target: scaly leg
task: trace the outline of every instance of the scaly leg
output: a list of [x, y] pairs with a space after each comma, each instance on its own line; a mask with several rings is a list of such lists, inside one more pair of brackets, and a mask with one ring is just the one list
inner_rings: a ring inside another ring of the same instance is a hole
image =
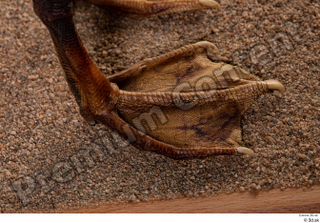
[[209, 8], [213, 8], [220, 9], [220, 5], [219, 5], [218, 1], [210, 0], [85, 0], [102, 8], [106, 9], [113, 13], [118, 13], [122, 14], [126, 16], [137, 17], [148, 17], [155, 16], [172, 13]]
[[72, 14], [70, 4], [71, 0], [34, 0], [34, 9], [36, 13], [49, 30], [62, 67], [64, 71], [67, 82], [80, 108], [81, 115], [89, 122], [91, 123], [95, 122], [94, 115], [104, 114], [113, 108], [113, 101], [117, 96], [118, 90], [116, 85], [110, 83], [108, 80], [93, 63], [85, 49], [77, 32], [72, 18]]

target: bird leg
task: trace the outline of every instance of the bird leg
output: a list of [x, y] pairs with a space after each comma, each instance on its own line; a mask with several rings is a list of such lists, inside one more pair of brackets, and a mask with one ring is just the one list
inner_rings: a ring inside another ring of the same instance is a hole
[[[202, 158], [215, 155], [253, 154], [252, 150], [242, 147], [240, 122], [241, 116], [259, 95], [266, 93], [270, 90], [284, 91], [284, 86], [275, 80], [262, 81], [257, 77], [238, 68], [222, 62], [217, 49], [214, 45], [205, 41], [183, 47], [172, 52], [150, 59], [146, 59], [122, 72], [107, 79], [93, 63], [84, 47], [76, 30], [70, 5], [71, 0], [33, 0], [35, 12], [47, 27], [50, 33], [68, 84], [80, 108], [81, 115], [90, 123], [95, 123], [96, 120], [116, 131], [126, 138], [133, 144], [142, 149], [155, 152], [175, 159]], [[88, 0], [100, 6], [121, 11], [126, 15], [135, 16], [149, 16], [203, 8], [203, 5], [217, 7], [213, 1], [207, 0], [149, 1], [117, 0]], [[214, 53], [213, 58], [209, 55], [210, 51]], [[143, 127], [147, 121], [147, 128]]]
[[34, 0], [34, 9], [36, 13], [49, 30], [51, 36], [68, 84], [80, 108], [81, 115], [90, 123], [94, 123], [94, 116], [97, 114], [104, 114], [111, 110], [114, 106], [113, 102], [116, 101], [118, 90], [116, 84], [111, 84], [108, 80], [93, 63], [84, 47], [75, 27], [73, 19], [72, 10], [70, 4], [71, 0]]

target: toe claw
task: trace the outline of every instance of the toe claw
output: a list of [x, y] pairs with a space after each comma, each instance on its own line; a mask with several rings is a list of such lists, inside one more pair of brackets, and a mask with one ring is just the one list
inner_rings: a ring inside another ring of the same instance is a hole
[[285, 89], [283, 85], [282, 85], [279, 81], [275, 80], [270, 79], [272, 80], [268, 80], [264, 81], [266, 82], [269, 89], [270, 90], [276, 90], [282, 93], [283, 91], [284, 93]]
[[253, 150], [249, 149], [245, 147], [238, 147], [237, 150], [239, 153], [250, 155], [254, 155], [254, 154]]
[[213, 0], [199, 0], [199, 2], [202, 6], [207, 7], [219, 9], [221, 9], [221, 7], [219, 3]]
[[219, 50], [218, 49], [214, 44], [207, 41], [200, 41], [202, 42], [197, 42], [196, 45], [198, 45], [200, 47], [207, 49], [212, 49], [215, 53], [219, 53]]

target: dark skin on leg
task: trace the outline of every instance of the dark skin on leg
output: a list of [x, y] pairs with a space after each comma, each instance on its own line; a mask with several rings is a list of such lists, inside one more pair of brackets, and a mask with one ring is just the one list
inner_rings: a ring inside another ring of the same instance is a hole
[[[203, 158], [216, 155], [253, 154], [252, 150], [241, 146], [242, 140], [240, 125], [240, 119], [243, 114], [259, 95], [267, 93], [271, 90], [285, 91], [283, 85], [275, 80], [262, 81], [257, 77], [248, 73], [241, 69], [222, 62], [222, 58], [214, 44], [207, 42], [201, 42], [183, 47], [174, 51], [154, 58], [146, 59], [111, 77], [106, 78], [93, 63], [85, 49], [76, 30], [72, 15], [70, 1], [60, 0], [33, 0], [35, 12], [46, 26], [50, 32], [53, 41], [68, 84], [80, 108], [81, 115], [90, 123], [98, 122], [107, 126], [116, 131], [138, 148], [158, 153], [174, 159]], [[208, 0], [162, 1], [153, 2], [149, 1], [88, 0], [97, 6], [129, 16], [144, 17], [211, 7], [216, 8], [220, 7], [217, 2]]]

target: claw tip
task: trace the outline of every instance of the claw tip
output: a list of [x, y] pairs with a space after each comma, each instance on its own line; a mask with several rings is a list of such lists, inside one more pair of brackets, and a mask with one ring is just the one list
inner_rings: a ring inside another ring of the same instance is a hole
[[218, 49], [214, 44], [207, 41], [200, 41], [202, 42], [197, 42], [196, 45], [201, 46], [199, 47], [210, 49], [208, 48], [214, 49], [212, 50], [216, 53], [219, 53], [219, 50]]
[[254, 154], [253, 150], [249, 149], [245, 147], [238, 147], [237, 150], [239, 153], [250, 155], [254, 155]]
[[277, 90], [282, 93], [283, 91], [284, 93], [285, 89], [284, 87], [279, 81], [275, 80], [268, 80], [264, 81], [266, 82], [269, 89], [272, 90]]
[[219, 3], [213, 0], [199, 0], [199, 3], [203, 6], [212, 8], [221, 9], [221, 7]]

